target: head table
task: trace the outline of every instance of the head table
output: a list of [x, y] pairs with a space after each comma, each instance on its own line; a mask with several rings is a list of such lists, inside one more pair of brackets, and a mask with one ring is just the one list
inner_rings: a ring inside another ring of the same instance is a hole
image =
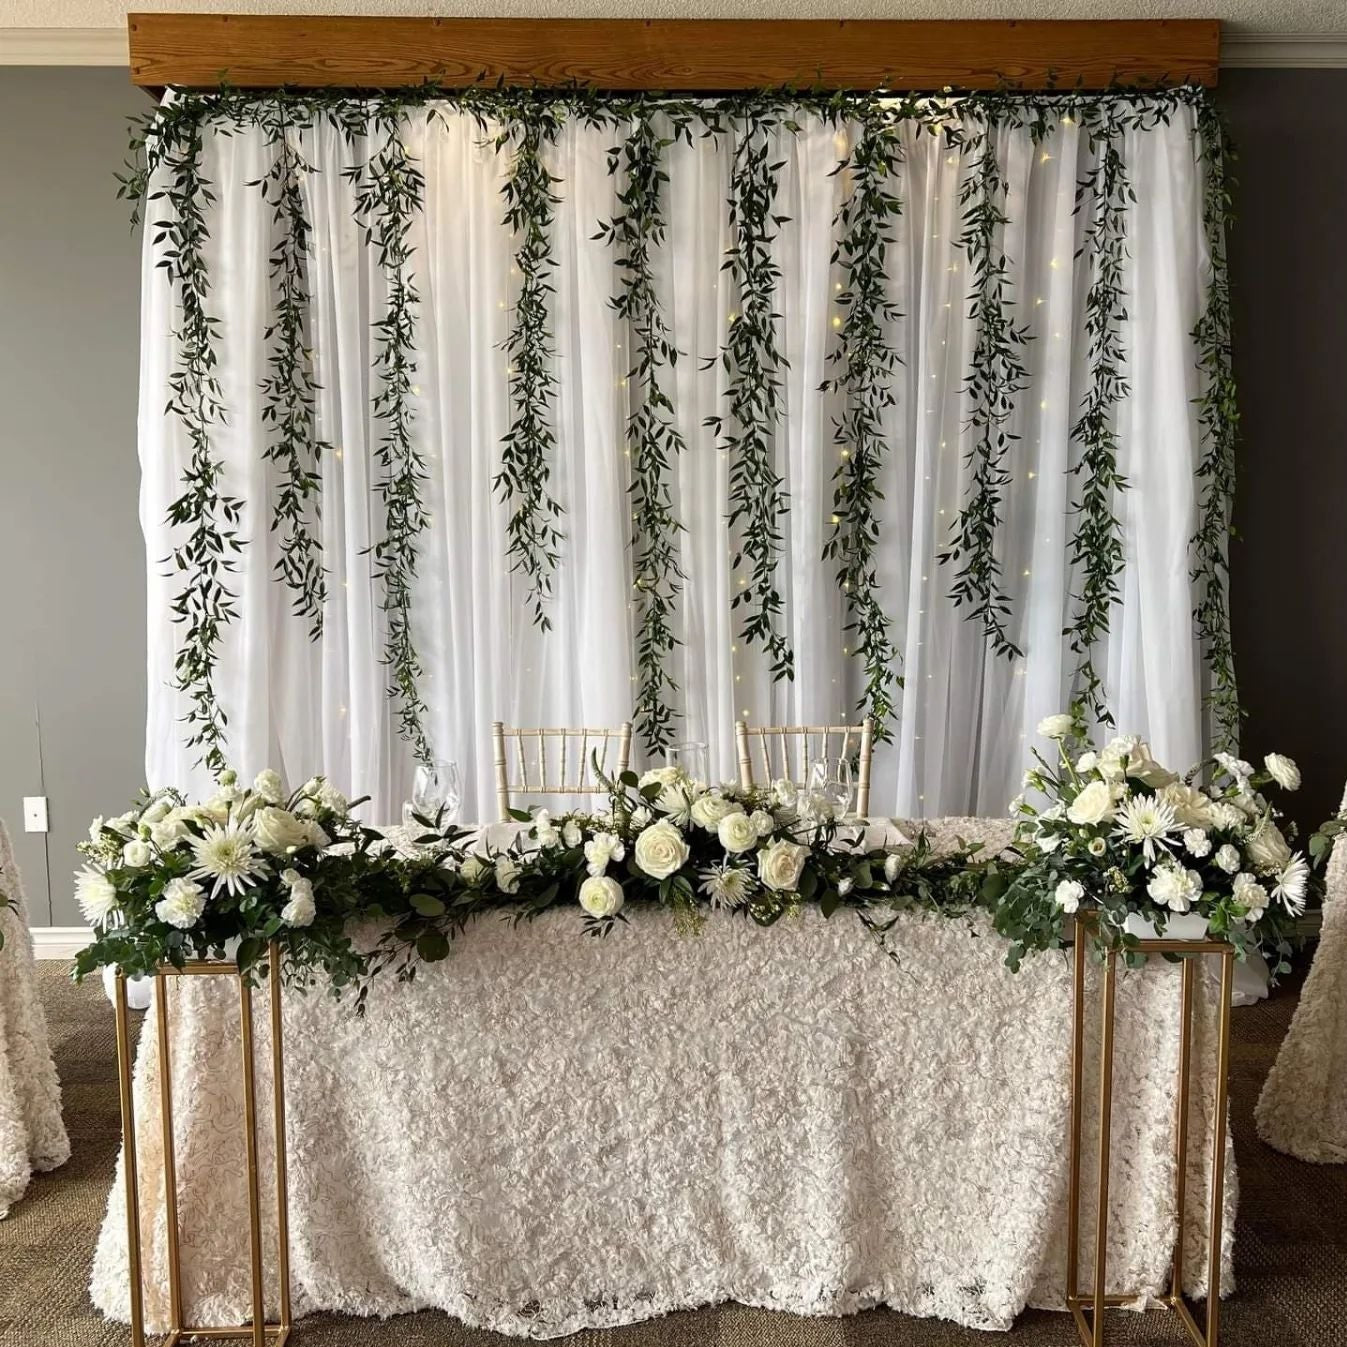
[[[284, 994], [291, 1239], [295, 1311], [385, 1315], [437, 1306], [471, 1325], [541, 1339], [728, 1300], [818, 1316], [879, 1305], [987, 1329], [1007, 1329], [1024, 1306], [1063, 1306], [1072, 987], [1069, 959], [1045, 953], [1008, 972], [1003, 941], [983, 925], [903, 915], [888, 936], [888, 954], [849, 912], [825, 920], [815, 906], [763, 930], [736, 913], [714, 913], [700, 935], [679, 935], [667, 914], [634, 906], [608, 939], [587, 938], [564, 911], [516, 925], [488, 917], [469, 929], [444, 962], [420, 966], [412, 984], [376, 978], [364, 1018], [319, 988]], [[229, 979], [181, 978], [168, 983], [184, 1306], [191, 1322], [246, 1322], [250, 1303], [237, 992]], [[1164, 1292], [1175, 1233], [1175, 1123], [1179, 969], [1155, 957], [1118, 981], [1108, 1291]], [[157, 1125], [137, 1129], [147, 1325], [168, 1324], [162, 1142]], [[92, 1298], [106, 1315], [129, 1317], [125, 1209], [120, 1164], [93, 1266]], [[1205, 1294], [1209, 1146], [1190, 1146], [1185, 1289]], [[1213, 1117], [1215, 993], [1202, 977], [1195, 1021], [1193, 1135], [1207, 1134]], [[139, 1117], [156, 1117], [159, 1059], [155, 1033], [142, 1034], [134, 1081]], [[1233, 1157], [1227, 1153], [1222, 1289], [1229, 1290], [1236, 1187]], [[1009, 826], [966, 820], [945, 822], [943, 834], [1004, 845]], [[271, 1136], [260, 1128], [263, 1211], [273, 1212]], [[269, 1292], [276, 1291], [274, 1218], [263, 1243]], [[269, 1051], [267, 1016], [257, 1017], [259, 1060]], [[270, 1108], [267, 1071], [259, 1072], [259, 1110]], [[1093, 1239], [1093, 1210], [1087, 1198], [1081, 1244]], [[1091, 1163], [1094, 1120], [1087, 1117], [1085, 1163]]]

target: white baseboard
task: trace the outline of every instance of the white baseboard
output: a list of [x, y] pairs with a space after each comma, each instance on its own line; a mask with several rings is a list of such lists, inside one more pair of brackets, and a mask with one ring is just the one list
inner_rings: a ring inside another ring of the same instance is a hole
[[30, 927], [35, 959], [43, 960], [70, 960], [92, 941], [92, 930], [83, 926]]

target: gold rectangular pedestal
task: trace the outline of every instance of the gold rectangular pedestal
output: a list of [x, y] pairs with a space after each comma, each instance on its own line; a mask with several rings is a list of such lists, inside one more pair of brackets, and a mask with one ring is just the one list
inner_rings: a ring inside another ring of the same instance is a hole
[[[253, 1347], [283, 1347], [292, 1328], [289, 1252], [287, 1155], [286, 1148], [279, 945], [273, 941], [269, 948], [270, 1010], [277, 1209], [280, 1322], [266, 1323], [264, 1309], [252, 991], [235, 963], [196, 960], [180, 968], [161, 964], [156, 971], [156, 1005], [169, 1281], [170, 1328], [163, 1342], [168, 1347], [190, 1338], [251, 1340]], [[238, 983], [245, 1134], [245, 1161], [248, 1181], [252, 1322], [234, 1326], [193, 1325], [184, 1323], [168, 1024], [168, 988], [173, 979], [184, 976], [225, 976]], [[115, 1006], [121, 1110], [123, 1127], [131, 1330], [132, 1347], [144, 1347], [146, 1341], [140, 1239], [140, 1210], [131, 1045], [125, 975], [117, 972]]]
[[[1142, 954], [1172, 954], [1182, 956], [1180, 994], [1180, 1032], [1175, 1152], [1177, 1225], [1169, 1292], [1163, 1299], [1196, 1347], [1219, 1347], [1221, 1270], [1231, 1005], [1235, 949], [1230, 943], [1216, 940], [1141, 939], [1135, 947]], [[1066, 1288], [1066, 1299], [1083, 1347], [1104, 1347], [1107, 1308], [1136, 1302], [1138, 1294], [1104, 1294], [1107, 1277], [1107, 1231], [1117, 951], [1109, 951], [1105, 957], [1100, 998], [1102, 1016], [1098, 1068], [1099, 1145], [1093, 1290], [1080, 1290], [1078, 1257], [1081, 1191], [1081, 1140], [1084, 1111], [1084, 1045], [1087, 949], [1096, 929], [1090, 917], [1077, 918], [1074, 954], [1072, 1056]], [[1183, 1298], [1185, 1206], [1192, 1060], [1191, 1038], [1194, 980], [1201, 957], [1221, 958], [1217, 1083], [1213, 1123], [1206, 1318], [1205, 1329], [1200, 1327]]]

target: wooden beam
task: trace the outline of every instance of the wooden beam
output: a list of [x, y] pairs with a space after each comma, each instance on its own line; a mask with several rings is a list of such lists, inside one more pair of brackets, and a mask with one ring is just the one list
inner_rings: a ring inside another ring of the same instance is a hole
[[157, 12], [128, 15], [132, 80], [142, 86], [214, 87], [224, 80], [237, 87], [391, 87], [435, 81], [449, 88], [480, 80], [555, 86], [574, 82], [602, 89], [712, 92], [789, 85], [860, 89], [988, 88], [1004, 80], [1021, 88], [1102, 88], [1114, 83], [1216, 83], [1220, 38], [1217, 20], [1012, 21], [493, 19], [186, 14]]

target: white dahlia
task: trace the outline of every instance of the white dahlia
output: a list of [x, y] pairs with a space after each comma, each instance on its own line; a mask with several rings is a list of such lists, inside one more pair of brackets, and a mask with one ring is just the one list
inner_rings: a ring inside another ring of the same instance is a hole
[[754, 885], [753, 878], [748, 871], [726, 864], [718, 864], [702, 870], [700, 888], [713, 907], [736, 908], [743, 905], [750, 895]]
[[191, 845], [196, 867], [190, 874], [191, 878], [213, 881], [212, 895], [218, 895], [222, 888], [236, 897], [255, 883], [265, 872], [265, 863], [256, 849], [252, 835], [235, 820], [231, 819], [224, 823], [207, 826], [200, 837], [193, 840]]
[[102, 872], [86, 866], [75, 877], [76, 896], [86, 921], [89, 925], [98, 925], [106, 921], [118, 906], [117, 890]]
[[1308, 863], [1301, 854], [1296, 853], [1286, 862], [1277, 875], [1272, 890], [1273, 896], [1278, 897], [1291, 915], [1299, 916], [1305, 909], [1310, 871]]
[[1135, 796], [1127, 801], [1119, 811], [1115, 833], [1127, 841], [1141, 846], [1147, 864], [1154, 864], [1158, 854], [1162, 854], [1172, 846], [1171, 836], [1179, 827], [1173, 808], [1157, 797]]

